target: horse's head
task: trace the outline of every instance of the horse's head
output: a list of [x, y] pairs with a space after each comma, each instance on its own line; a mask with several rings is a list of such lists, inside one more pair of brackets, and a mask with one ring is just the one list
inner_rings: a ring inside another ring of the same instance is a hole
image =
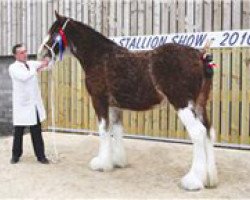
[[53, 60], [55, 61], [60, 55], [61, 53], [61, 56], [63, 51], [64, 53], [64, 50], [68, 49], [69, 45], [65, 31], [67, 29], [69, 22], [70, 24], [71, 19], [63, 16], [60, 16], [55, 10], [56, 19], [57, 20], [53, 23], [48, 32], [48, 34], [43, 41], [43, 42], [39, 48], [38, 53], [38, 58], [41, 59], [48, 57]]

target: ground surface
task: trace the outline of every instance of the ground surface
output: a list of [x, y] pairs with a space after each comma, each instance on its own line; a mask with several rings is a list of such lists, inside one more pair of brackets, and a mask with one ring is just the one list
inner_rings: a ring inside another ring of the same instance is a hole
[[[250, 151], [216, 149], [216, 154], [220, 183], [218, 187], [214, 189], [206, 189], [196, 192], [188, 192], [180, 189], [179, 184], [181, 177], [186, 173], [190, 166], [192, 153], [191, 145], [175, 144], [126, 139], [125, 143], [128, 155], [129, 163], [129, 167], [122, 169], [116, 169], [112, 172], [104, 173], [91, 171], [88, 166], [89, 161], [95, 156], [98, 150], [98, 137], [92, 136], [57, 134], [55, 137], [60, 160], [56, 163], [48, 165], [43, 165], [36, 162], [33, 151], [29, 134], [24, 137], [24, 153], [20, 163], [13, 165], [9, 164], [12, 141], [12, 137], [0, 137], [0, 199], [9, 198], [41, 198], [72, 199], [76, 198], [121, 199], [170, 199], [185, 198], [193, 199], [204, 198], [229, 199], [250, 198]], [[53, 158], [53, 138], [51, 133], [44, 133], [45, 142], [47, 154]]]

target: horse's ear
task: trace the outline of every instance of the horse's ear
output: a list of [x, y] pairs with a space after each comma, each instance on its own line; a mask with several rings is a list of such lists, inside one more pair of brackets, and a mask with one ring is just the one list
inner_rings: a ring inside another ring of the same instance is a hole
[[57, 11], [55, 9], [55, 13], [56, 19], [60, 21], [61, 17]]

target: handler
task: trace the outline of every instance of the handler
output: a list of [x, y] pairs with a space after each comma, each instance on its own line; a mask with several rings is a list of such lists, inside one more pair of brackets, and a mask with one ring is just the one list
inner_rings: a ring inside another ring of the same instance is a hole
[[27, 50], [23, 44], [17, 44], [12, 48], [12, 52], [16, 60], [14, 63], [9, 66], [9, 74], [12, 80], [12, 99], [13, 117], [14, 133], [13, 142], [11, 163], [14, 164], [18, 163], [21, 156], [23, 152], [23, 139], [24, 129], [29, 126], [31, 135], [34, 151], [38, 161], [43, 164], [49, 164], [49, 160], [46, 158], [45, 154], [44, 143], [41, 132], [41, 122], [46, 119], [46, 115], [44, 107], [38, 82], [37, 74], [48, 66], [48, 60], [38, 61], [27, 61]]

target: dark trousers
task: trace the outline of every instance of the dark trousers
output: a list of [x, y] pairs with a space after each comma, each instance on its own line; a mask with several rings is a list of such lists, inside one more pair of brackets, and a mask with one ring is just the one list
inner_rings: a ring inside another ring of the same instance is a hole
[[[41, 125], [38, 114], [37, 112], [37, 119], [38, 123], [36, 125], [30, 126], [31, 137], [35, 154], [38, 160], [39, 159], [45, 158], [44, 147], [44, 143], [41, 132]], [[23, 151], [23, 137], [25, 126], [14, 126], [14, 134], [12, 152], [12, 156], [15, 157], [19, 157], [22, 155]]]

